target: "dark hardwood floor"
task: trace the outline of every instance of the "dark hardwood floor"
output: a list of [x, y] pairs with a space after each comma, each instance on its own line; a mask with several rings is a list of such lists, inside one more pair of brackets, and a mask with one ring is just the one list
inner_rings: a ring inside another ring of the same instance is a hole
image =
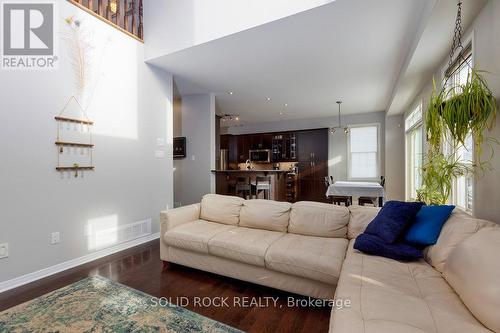
[[[292, 296], [299, 301], [301, 297], [269, 288], [204, 272], [178, 265], [170, 264], [166, 271], [162, 271], [162, 263], [159, 258], [159, 241], [157, 240], [86, 264], [0, 294], [0, 311], [22, 303], [92, 275], [100, 275], [157, 297], [169, 297], [172, 303], [183, 300], [189, 303], [185, 307], [195, 312], [248, 332], [327, 332], [331, 307], [288, 307], [288, 297]], [[275, 307], [271, 300], [268, 307], [263, 303], [247, 307], [217, 307], [213, 305], [206, 306], [194, 305], [195, 297], [222, 297], [227, 297], [231, 306], [235, 298], [248, 297], [270, 297], [279, 298]]]

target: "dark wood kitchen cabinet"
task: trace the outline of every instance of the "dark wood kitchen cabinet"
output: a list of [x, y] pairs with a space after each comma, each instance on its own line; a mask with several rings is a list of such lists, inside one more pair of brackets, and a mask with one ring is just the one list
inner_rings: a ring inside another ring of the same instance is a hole
[[272, 150], [272, 162], [276, 163], [283, 162], [297, 163], [298, 168], [298, 172], [294, 179], [297, 184], [295, 192], [294, 200], [309, 201], [328, 202], [325, 196], [326, 190], [324, 183], [324, 177], [328, 176], [328, 129], [316, 129], [312, 130], [305, 130], [281, 132], [257, 134], [235, 135], [225, 135], [221, 136], [221, 149], [228, 149], [229, 168], [234, 169], [238, 169], [238, 163], [244, 163], [249, 157], [249, 150], [254, 149], [268, 149]]
[[249, 158], [249, 152], [252, 142], [251, 143], [252, 139], [251, 136], [245, 135], [241, 136], [237, 136], [238, 158], [238, 163], [245, 163]]
[[329, 202], [325, 196], [326, 190], [324, 183], [324, 177], [328, 176], [328, 129], [320, 129], [318, 130], [299, 131], [297, 134], [299, 183], [299, 200], [304, 201], [308, 201]]
[[256, 135], [248, 135], [249, 147], [249, 149], [257, 150], [258, 149], [271, 149], [272, 143], [272, 134], [258, 134]]

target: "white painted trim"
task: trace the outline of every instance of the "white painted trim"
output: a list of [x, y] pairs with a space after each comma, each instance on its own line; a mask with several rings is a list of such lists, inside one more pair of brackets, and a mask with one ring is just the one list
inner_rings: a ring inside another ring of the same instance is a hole
[[0, 282], [0, 293], [35, 281], [49, 276], [81, 265], [107, 256], [145, 243], [159, 238], [160, 234], [159, 232], [153, 234], [109, 247], [59, 264], [45, 268], [41, 270], [24, 275], [8, 280]]

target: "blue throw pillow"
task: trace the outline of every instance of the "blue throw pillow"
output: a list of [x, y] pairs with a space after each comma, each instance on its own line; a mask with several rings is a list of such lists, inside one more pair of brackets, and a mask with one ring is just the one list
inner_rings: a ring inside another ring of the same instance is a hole
[[402, 236], [404, 231], [413, 223], [418, 212], [423, 205], [421, 202], [412, 202], [388, 201], [382, 208], [378, 214], [367, 227], [365, 233], [379, 237], [387, 243], [393, 243]]
[[436, 244], [443, 225], [447, 221], [455, 206], [451, 206], [444, 205], [442, 206], [423, 206], [417, 214], [415, 221], [410, 227], [405, 236], [405, 241], [413, 244], [424, 245], [426, 246]]
[[422, 251], [410, 245], [403, 243], [398, 243], [388, 244], [378, 237], [365, 233], [358, 236], [355, 241], [354, 248], [361, 251], [369, 254], [376, 255], [392, 259], [399, 260], [409, 261], [418, 259], [422, 257]]

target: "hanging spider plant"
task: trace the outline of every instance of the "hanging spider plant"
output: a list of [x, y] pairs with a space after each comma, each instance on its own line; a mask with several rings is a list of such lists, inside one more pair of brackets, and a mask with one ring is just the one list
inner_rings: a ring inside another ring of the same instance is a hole
[[[419, 199], [430, 204], [445, 204], [450, 196], [453, 180], [462, 176], [474, 174], [480, 171], [484, 171], [490, 168], [490, 161], [494, 153], [493, 144], [498, 144], [496, 139], [488, 137], [486, 131], [492, 129], [495, 124], [497, 109], [496, 100], [489, 89], [479, 71], [472, 68], [465, 84], [454, 85], [437, 93], [435, 83], [425, 118], [427, 139], [429, 146], [425, 162], [422, 168], [423, 178], [422, 188], [419, 192]], [[455, 152], [461, 147], [465, 147], [468, 135], [472, 135], [474, 143], [474, 161], [463, 161], [460, 157], [446, 156], [443, 152], [443, 145], [448, 145], [451, 151]], [[491, 151], [490, 158], [486, 160], [481, 159], [485, 142], [489, 144]]]
[[[497, 109], [497, 102], [482, 75], [483, 71], [471, 67], [465, 84], [454, 84], [447, 87], [446, 81], [439, 93], [433, 80], [433, 88], [425, 118], [427, 140], [429, 147], [424, 164], [422, 168], [423, 180], [422, 186], [418, 193], [418, 199], [429, 204], [445, 204], [450, 196], [454, 178], [474, 174], [491, 168], [490, 161], [494, 153], [494, 144], [498, 144], [497, 139], [487, 136], [487, 130], [491, 130], [495, 125]], [[466, 146], [466, 140], [469, 135], [473, 137], [474, 147], [474, 161], [463, 161], [461, 156], [443, 154], [443, 146], [447, 145], [453, 153], [460, 148]], [[463, 48], [461, 42], [461, 28], [460, 24], [461, 2], [459, 2], [456, 34], [450, 57], [450, 67], [452, 62], [454, 51], [459, 48]], [[488, 143], [491, 153], [489, 159], [483, 160], [483, 150], [485, 143]]]
[[453, 185], [453, 179], [466, 175], [473, 172], [473, 168], [468, 165], [461, 162], [459, 157], [456, 157], [452, 155], [446, 155], [440, 152], [436, 152], [427, 155], [427, 160], [422, 170], [424, 174], [422, 187], [417, 192], [417, 199], [431, 205], [441, 205], [446, 204], [451, 194], [451, 190]]

